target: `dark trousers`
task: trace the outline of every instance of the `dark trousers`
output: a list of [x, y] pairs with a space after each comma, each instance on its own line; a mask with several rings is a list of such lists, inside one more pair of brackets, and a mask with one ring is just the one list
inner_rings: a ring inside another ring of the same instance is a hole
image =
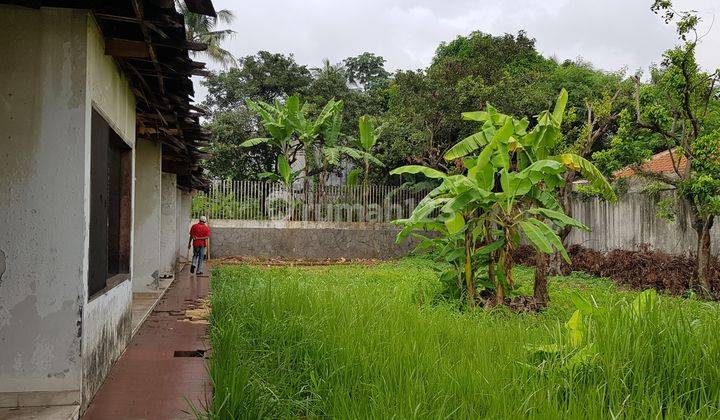
[[205, 246], [193, 246], [193, 250], [192, 265], [195, 266], [198, 273], [202, 273], [202, 265], [203, 265], [206, 248]]

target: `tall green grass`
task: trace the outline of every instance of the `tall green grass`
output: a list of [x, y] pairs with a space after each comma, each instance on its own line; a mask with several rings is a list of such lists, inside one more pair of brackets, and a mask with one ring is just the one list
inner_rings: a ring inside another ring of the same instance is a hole
[[[211, 342], [214, 350], [209, 371], [215, 386], [211, 418], [281, 418], [304, 417], [360, 418], [698, 418], [720, 417], [720, 311], [715, 304], [664, 298], [642, 317], [632, 317], [629, 303], [636, 294], [618, 290], [607, 281], [580, 276], [552, 279], [550, 309], [541, 315], [513, 314], [505, 310], [460, 312], [455, 302], [440, 299], [441, 288], [431, 262], [410, 259], [373, 266], [345, 266], [297, 268], [222, 267], [213, 271]], [[602, 321], [592, 323], [588, 335], [598, 353], [581, 368], [565, 369], [566, 355], [539, 360], [526, 347], [566, 342], [565, 321], [575, 310], [571, 297], [575, 290], [607, 309]], [[522, 288], [528, 290], [533, 271], [520, 268], [515, 274]]]

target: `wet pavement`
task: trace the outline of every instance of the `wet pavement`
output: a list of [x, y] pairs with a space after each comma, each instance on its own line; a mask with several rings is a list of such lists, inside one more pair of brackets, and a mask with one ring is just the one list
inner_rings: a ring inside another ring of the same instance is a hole
[[114, 367], [82, 418], [87, 420], [102, 419], [151, 419], [155, 420], [193, 418], [190, 402], [201, 411], [211, 400], [211, 386], [206, 367], [209, 345], [207, 336], [208, 326], [205, 321], [189, 320], [185, 311], [198, 308], [202, 299], [208, 297], [210, 277], [190, 276], [187, 266], [177, 277], [135, 335], [126, 351]]

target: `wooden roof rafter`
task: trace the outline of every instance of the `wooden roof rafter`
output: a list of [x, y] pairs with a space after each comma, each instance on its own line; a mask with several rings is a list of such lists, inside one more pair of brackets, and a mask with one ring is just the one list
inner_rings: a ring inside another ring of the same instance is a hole
[[[163, 144], [163, 159], [168, 158], [187, 166], [192, 173], [183, 178], [194, 188], [206, 188], [208, 184], [202, 179], [203, 172], [198, 163], [208, 156], [197, 148], [206, 146], [210, 135], [200, 127], [200, 117], [206, 111], [192, 103], [194, 91], [190, 77], [194, 75], [206, 75], [205, 65], [190, 58], [189, 51], [203, 51], [207, 45], [186, 39], [184, 18], [176, 9], [174, 0], [1, 0], [0, 3], [11, 4], [34, 8], [51, 7], [91, 10], [104, 37], [106, 54], [112, 56], [120, 69], [130, 81], [131, 89], [136, 98], [136, 114], [138, 138], [145, 138]], [[216, 17], [211, 0], [184, 0], [189, 11]]]

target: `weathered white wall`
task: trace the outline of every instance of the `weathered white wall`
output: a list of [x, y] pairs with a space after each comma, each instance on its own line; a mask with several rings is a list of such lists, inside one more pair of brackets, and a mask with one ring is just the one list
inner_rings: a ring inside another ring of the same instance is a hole
[[[573, 216], [591, 228], [590, 233], [574, 229], [569, 238], [570, 243], [601, 251], [620, 249], [632, 250], [643, 244], [649, 244], [652, 249], [678, 255], [695, 254], [697, 235], [690, 225], [689, 215], [682, 204], [676, 201], [675, 214], [675, 221], [670, 222], [657, 216], [656, 200], [646, 194], [635, 192], [631, 192], [622, 196], [616, 204], [603, 201], [596, 198], [586, 199], [575, 198], [573, 204]], [[711, 231], [712, 237], [712, 250], [715, 255], [719, 255], [720, 247], [720, 220]]]
[[177, 236], [176, 243], [176, 254], [177, 262], [187, 262], [188, 258], [188, 249], [189, 229], [191, 206], [191, 194], [178, 188], [177, 193], [177, 209], [176, 232]]
[[[183, 191], [182, 194], [182, 224], [183, 230], [181, 233], [183, 239], [182, 244], [184, 250], [180, 251], [184, 254], [182, 255], [186, 255], [188, 239], [189, 239], [189, 232], [192, 222], [192, 200], [193, 194], [189, 192]], [[190, 259], [192, 255], [190, 252]]]
[[31, 391], [55, 391], [56, 403], [79, 402], [81, 369], [81, 315], [85, 301], [85, 291], [88, 213], [85, 205], [89, 150], [86, 143], [85, 128], [87, 115], [85, 71], [86, 67], [87, 17], [84, 13], [63, 9], [34, 9], [0, 5], [0, 49], [2, 56], [0, 67], [0, 177], [0, 237], [0, 394], [0, 405], [16, 405], [11, 393]]
[[161, 275], [173, 275], [175, 267], [177, 244], [177, 179], [175, 174], [162, 173], [161, 210]]
[[104, 43], [94, 21], [86, 12], [63, 9], [36, 9], [0, 6], [0, 49], [4, 55], [0, 71], [0, 124], [1, 142], [6, 153], [0, 154], [0, 177], [8, 182], [0, 184], [0, 218], [14, 221], [0, 226], [0, 267], [5, 266], [0, 281], [0, 405], [62, 404], [87, 401], [101, 383], [110, 367], [126, 346], [130, 333], [131, 282], [127, 281], [88, 302], [87, 292], [90, 174], [90, 125], [93, 106], [103, 115], [117, 133], [132, 147], [135, 139], [135, 102], [127, 81], [121, 75], [112, 59], [104, 55]]
[[[129, 341], [131, 333], [132, 284], [127, 281], [88, 301], [87, 292], [83, 318], [82, 351], [83, 369], [82, 382], [83, 406], [86, 406], [103, 381], [115, 361], [119, 358]], [[92, 107], [103, 116], [113, 129], [133, 150], [133, 180], [135, 171], [135, 99], [127, 80], [117, 67], [112, 57], [105, 55], [104, 40], [94, 20], [88, 15], [85, 21], [87, 47], [87, 78], [85, 118], [85, 155], [90, 156], [90, 126]], [[85, 213], [89, 215], [90, 197], [90, 182], [85, 182]], [[85, 180], [90, 180], [90, 167], [88, 163], [85, 167]], [[130, 271], [133, 276], [133, 253], [131, 252]], [[85, 237], [89, 239], [89, 223], [87, 223]], [[134, 243], [133, 231], [131, 222], [131, 244]], [[87, 254], [89, 244], [86, 240], [84, 248]], [[133, 184], [131, 197], [135, 197]]]
[[161, 145], [147, 140], [137, 140], [135, 158], [135, 218], [133, 252], [133, 292], [148, 292], [157, 291], [160, 271], [160, 237], [161, 215]]

